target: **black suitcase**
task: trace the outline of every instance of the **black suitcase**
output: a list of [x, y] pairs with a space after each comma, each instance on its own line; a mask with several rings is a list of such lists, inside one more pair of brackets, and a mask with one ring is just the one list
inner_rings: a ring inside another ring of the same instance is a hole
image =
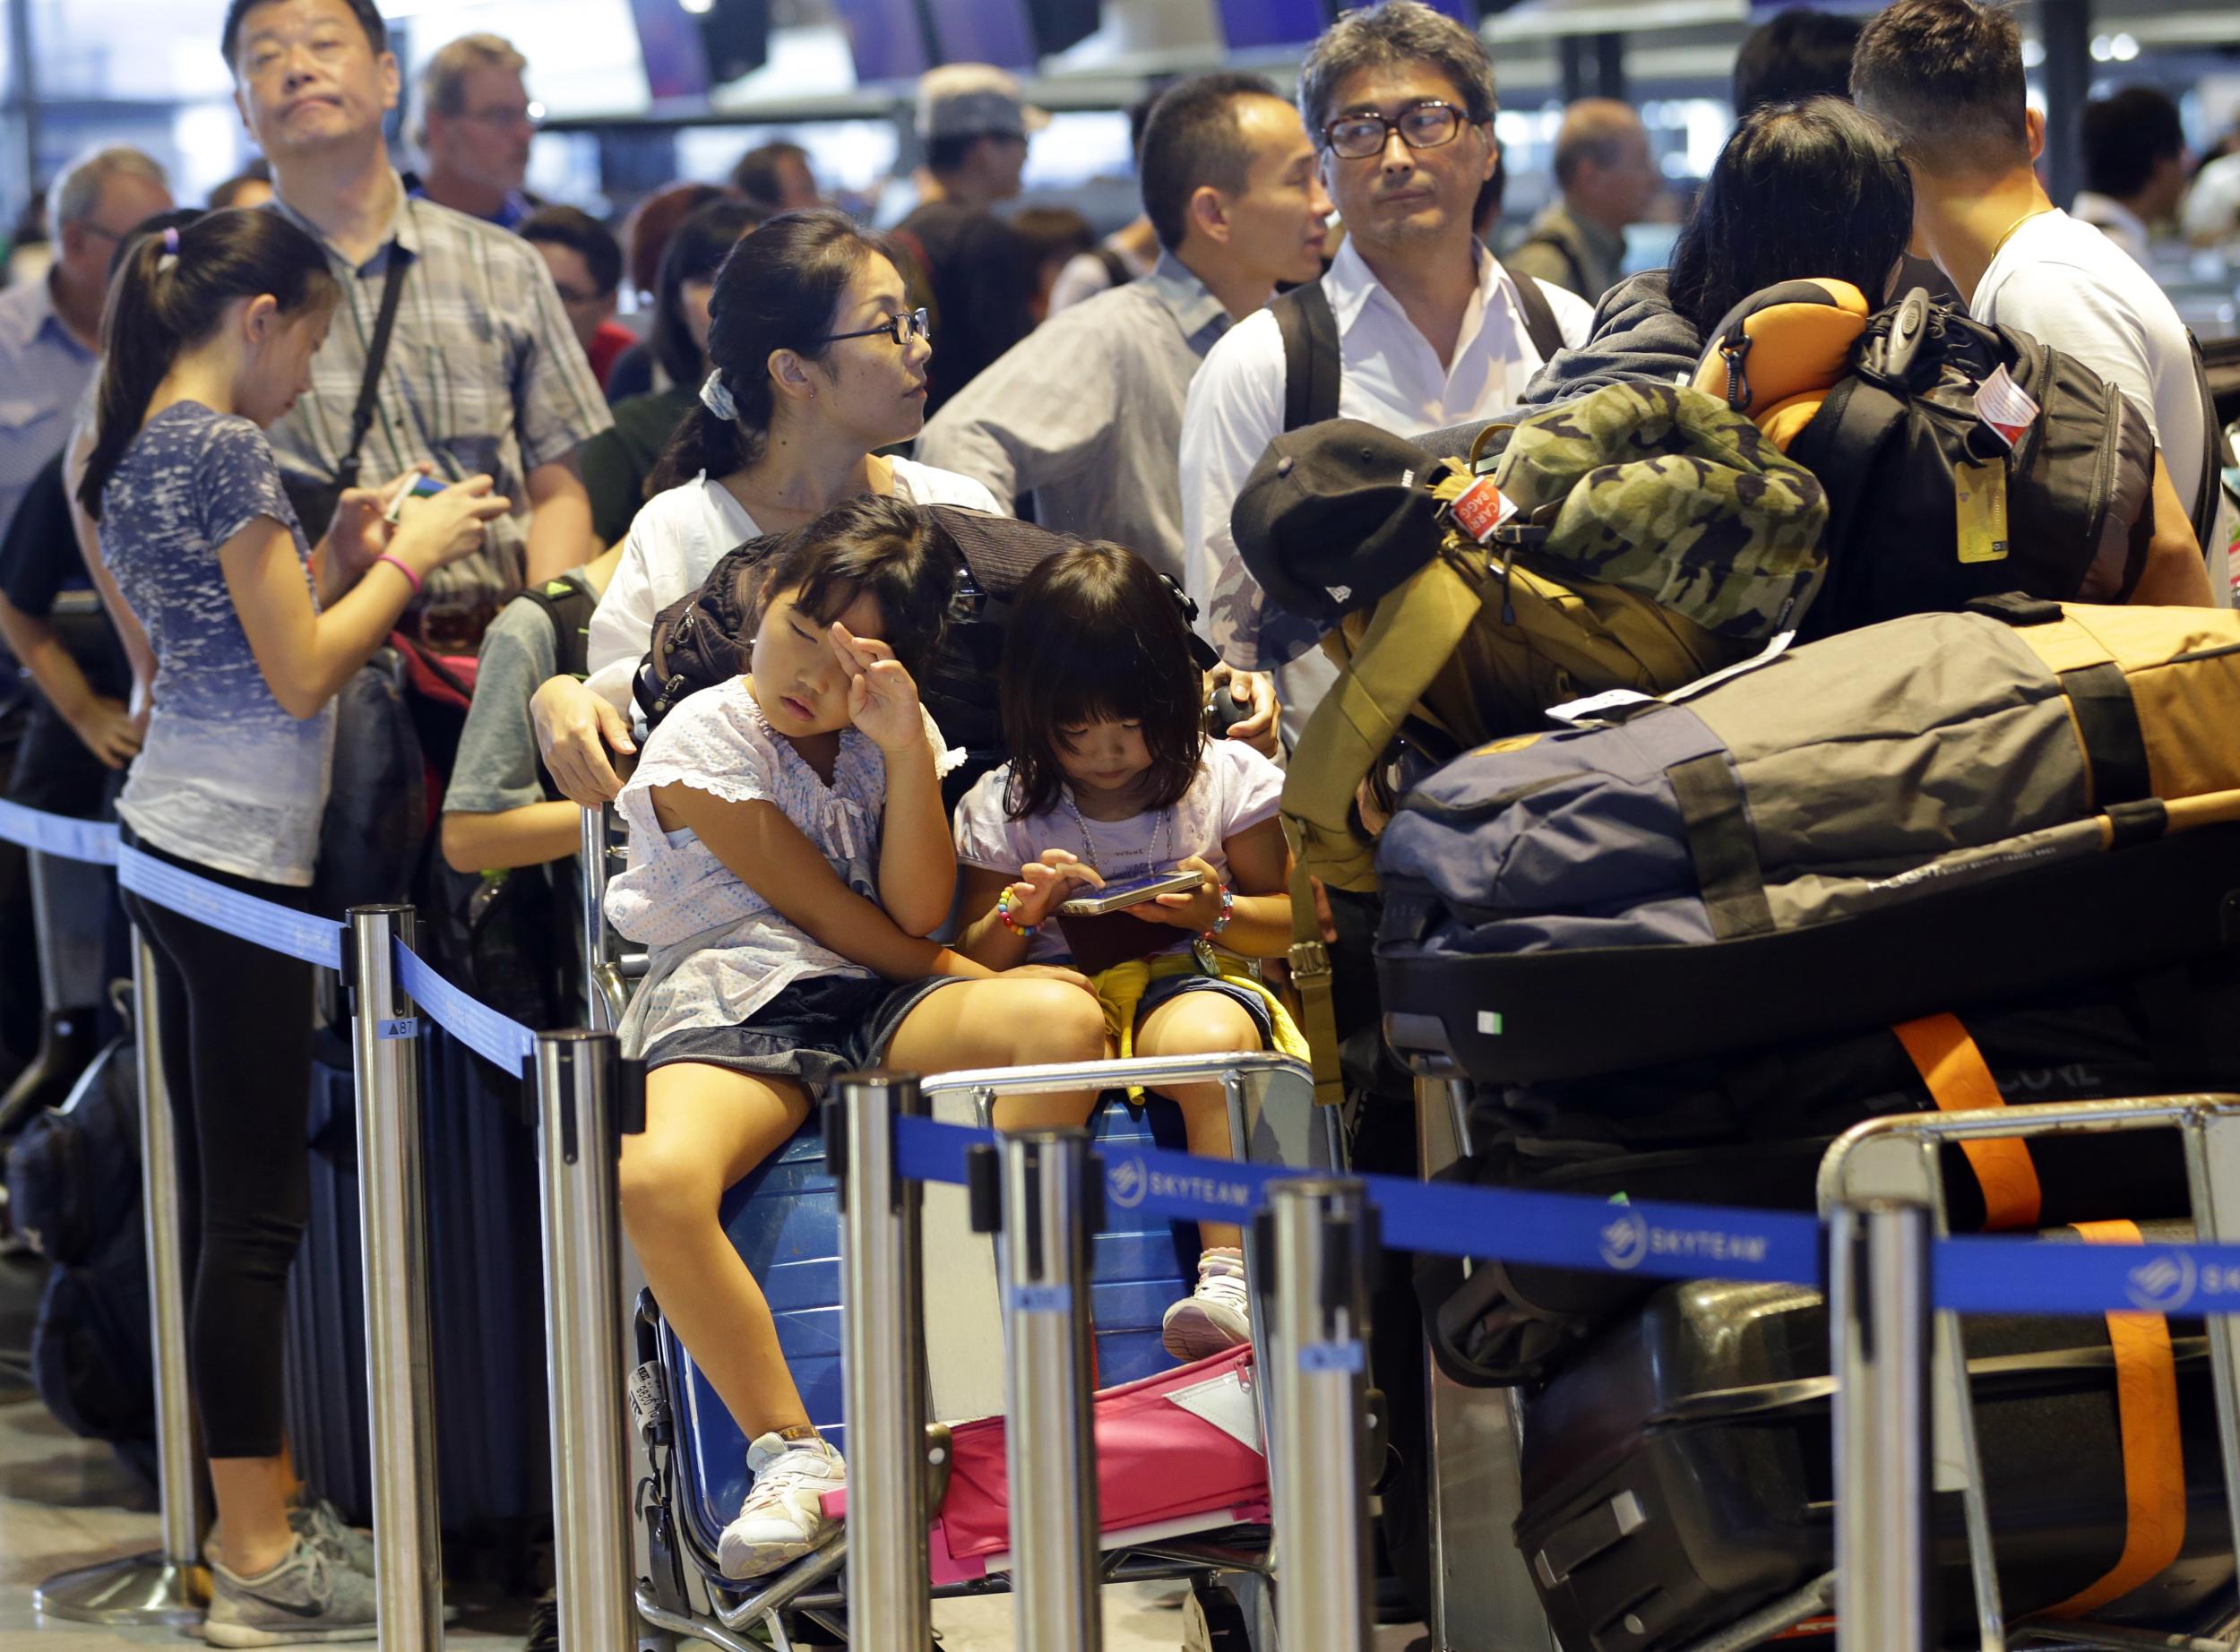
[[[1468, 1184], [1813, 1212], [1821, 1157], [1844, 1128], [1873, 1117], [1935, 1110], [1935, 1100], [1890, 1028], [1872, 1028], [1845, 1038], [1815, 1039], [1597, 1079], [1478, 1088], [1470, 1116], [1476, 1153], [1443, 1177]], [[2240, 956], [1968, 1007], [1958, 1015], [2005, 1098], [2019, 1105], [2240, 1088]], [[1417, 1264], [1417, 1287], [1443, 1370], [1466, 1385], [1501, 1385], [1551, 1376], [1582, 1339], [1642, 1299], [1655, 1284], [1622, 1274], [1424, 1256]], [[2174, 1131], [2041, 1137], [2027, 1144], [2042, 1195], [2038, 1225], [2119, 1217], [2184, 1218], [2191, 1210], [2180, 1140]], [[1986, 1199], [1960, 1148], [1942, 1149], [1951, 1228], [1966, 1234], [1986, 1226]]]
[[[2098, 859], [1970, 886], [1817, 929], [1706, 946], [1381, 961], [1387, 1034], [1400, 1054], [1470, 1081], [1473, 1157], [1447, 1174], [1477, 1184], [1811, 1211], [1820, 1157], [1840, 1131], [1865, 1119], [1936, 1106], [1891, 1024], [1943, 1011], [1958, 1016], [2009, 1102], [2083, 1100], [2240, 1087], [2240, 825], [2176, 835]], [[1548, 1269], [1424, 1259], [1417, 1282], [1443, 1365], [1457, 1381], [1487, 1385], [1542, 1380], [1554, 1372], [1582, 1338], [1641, 1298], [1646, 1287], [1633, 1278]], [[2179, 1143], [2170, 1131], [2034, 1140], [2029, 1149], [2046, 1199], [2037, 1222], [2184, 1217], [2190, 1209]], [[1959, 1149], [1945, 1152], [1951, 1226], [1964, 1233], [1984, 1224], [1984, 1201]]]
[[[1673, 1652], [1833, 1570], [1829, 1326], [1821, 1296], [1801, 1286], [1702, 1281], [1663, 1287], [1629, 1321], [1611, 1329], [1522, 1410], [1522, 1508], [1515, 1534], [1565, 1652]], [[2126, 1544], [2126, 1485], [2106, 1320], [1983, 1316], [1963, 1325], [2003, 1605], [2010, 1620], [2067, 1601], [2114, 1568]], [[2150, 1581], [2092, 1613], [2095, 1621], [2181, 1628], [2222, 1596], [2235, 1577], [2207, 1348], [2197, 1321], [2171, 1321], [2184, 1471], [2184, 1533], [2177, 1562]], [[1960, 1497], [1949, 1492], [1932, 1498], [1933, 1596], [1948, 1630], [1972, 1634], [1973, 1607]]]
[[[535, 1131], [527, 1122], [521, 1089], [423, 1016], [421, 1076], [431, 1316], [443, 1531], [453, 1549], [480, 1553], [513, 1586], [524, 1583], [533, 1548], [550, 1527], [548, 1408]], [[325, 1030], [317, 1039], [311, 1097], [311, 1222], [290, 1278], [288, 1378], [289, 1439], [302, 1477], [360, 1525], [371, 1520], [371, 1479], [354, 1090], [346, 1038]]]

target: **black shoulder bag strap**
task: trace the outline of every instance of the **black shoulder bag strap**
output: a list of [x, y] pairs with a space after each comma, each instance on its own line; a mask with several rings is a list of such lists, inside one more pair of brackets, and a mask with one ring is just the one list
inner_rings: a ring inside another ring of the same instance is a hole
[[335, 485], [339, 492], [358, 486], [361, 450], [377, 409], [380, 380], [392, 337], [405, 277], [413, 257], [394, 239], [390, 243], [382, 297], [357, 400], [352, 412], [347, 447], [337, 466]]
[[1127, 285], [1134, 279], [1121, 254], [1111, 246], [1100, 245], [1094, 250], [1094, 254], [1105, 271], [1110, 286], [1116, 288]]
[[2221, 471], [2229, 461], [2230, 451], [2218, 412], [2201, 343], [2190, 327], [2187, 331], [2193, 369], [2202, 407], [2205, 436], [2202, 470], [2191, 512], [2196, 540], [2205, 556], [2212, 555], [2211, 540], [2218, 518], [2222, 486]]
[[1529, 338], [1545, 365], [1566, 346], [1559, 325], [1546, 295], [1537, 279], [1512, 271]]
[[1286, 369], [1284, 430], [1289, 431], [1337, 417], [1342, 366], [1336, 316], [1320, 279], [1278, 297], [1271, 305], [1282, 340]]

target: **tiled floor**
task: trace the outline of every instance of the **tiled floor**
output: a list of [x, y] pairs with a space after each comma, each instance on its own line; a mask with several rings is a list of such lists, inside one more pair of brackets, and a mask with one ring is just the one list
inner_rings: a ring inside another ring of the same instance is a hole
[[[99, 1629], [79, 1624], [42, 1622], [32, 1609], [32, 1591], [39, 1582], [58, 1571], [152, 1547], [158, 1528], [151, 1499], [105, 1450], [69, 1436], [35, 1401], [0, 1405], [0, 1652], [107, 1652], [118, 1648], [199, 1645], [175, 1630]], [[1136, 1585], [1106, 1591], [1106, 1645], [1109, 1652], [1172, 1652], [1182, 1646], [1182, 1611], [1175, 1585]], [[1013, 1646], [1009, 1599], [987, 1597], [938, 1605], [935, 1614], [944, 1652], [1009, 1652]], [[447, 1638], [447, 1652], [511, 1652], [519, 1648], [520, 1606], [513, 1602], [469, 1610]], [[1400, 1652], [1421, 1630], [1391, 1629], [1379, 1633], [1379, 1652]]]

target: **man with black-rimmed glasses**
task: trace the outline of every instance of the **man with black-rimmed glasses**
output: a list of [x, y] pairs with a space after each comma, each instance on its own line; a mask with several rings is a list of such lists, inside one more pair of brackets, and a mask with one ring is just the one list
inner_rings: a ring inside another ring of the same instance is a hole
[[[1421, 434], [1518, 405], [1529, 377], [1556, 348], [1582, 343], [1591, 331], [1592, 306], [1546, 282], [1519, 283], [1475, 237], [1471, 210], [1495, 163], [1494, 73], [1477, 35], [1417, 0], [1393, 0], [1344, 15], [1314, 44], [1303, 66], [1298, 103], [1348, 237], [1325, 277], [1294, 302], [1326, 304], [1339, 350], [1339, 396], [1316, 416], [1359, 418], [1402, 435]], [[1229, 512], [1252, 468], [1287, 421], [1287, 353], [1275, 307], [1241, 321], [1213, 348], [1190, 388], [1181, 441], [1185, 582], [1210, 640], [1233, 667], [1279, 673], [1287, 735], [1294, 736], [1331, 682], [1332, 667], [1311, 650], [1315, 633], [1264, 607], [1261, 591], [1239, 560], [1229, 529]]]

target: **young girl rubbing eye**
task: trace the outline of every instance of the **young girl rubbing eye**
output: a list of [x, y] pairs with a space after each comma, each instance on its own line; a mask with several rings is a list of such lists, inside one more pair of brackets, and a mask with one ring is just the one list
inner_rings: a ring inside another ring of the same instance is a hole
[[[880, 1063], [918, 1071], [1098, 1060], [1105, 1054], [1104, 1017], [1082, 978], [1066, 968], [997, 969], [924, 937], [948, 917], [957, 872], [937, 777], [938, 735], [919, 705], [914, 676], [937, 641], [960, 558], [944, 531], [905, 501], [866, 495], [773, 539], [757, 581], [746, 675], [685, 700], [657, 727], [619, 801], [630, 830], [630, 867], [611, 884], [606, 912], [619, 932], [651, 948], [649, 971], [621, 1028], [625, 1051], [647, 1062], [647, 1130], [625, 1140], [619, 1173], [623, 1218], [660, 1306], [748, 1439], [752, 1487], [719, 1545], [727, 1576], [755, 1577], [807, 1553], [830, 1533], [821, 1498], [845, 1483], [842, 1462], [810, 1424], [761, 1288], [728, 1239], [718, 1215], [722, 1192], [780, 1148], [804, 1122], [813, 1097], [838, 1072]], [[1091, 1096], [1024, 1097], [998, 1107], [998, 1126], [1087, 1113]]]
[[[1009, 763], [983, 778], [959, 806], [955, 841], [965, 874], [963, 952], [994, 968], [1032, 962], [1102, 967], [1095, 980], [1116, 1053], [1150, 1055], [1279, 1050], [1304, 1056], [1306, 1046], [1279, 1003], [1259, 984], [1250, 960], [1284, 956], [1291, 941], [1288, 860], [1276, 811], [1283, 777], [1273, 762], [1235, 740], [1208, 740], [1202, 728], [1203, 684], [1177, 595], [1141, 557], [1116, 545], [1096, 545], [1052, 555], [1030, 574], [1014, 598], [999, 687]], [[1239, 1232], [1232, 1225], [1204, 1222], [1198, 1289], [1167, 1312], [1164, 1345], [1181, 1360], [1205, 1357], [1249, 1336]], [[1086, 920], [1058, 916], [1062, 901], [1111, 882], [1178, 869], [1197, 873], [1196, 887]], [[1220, 1157], [1234, 1152], [1220, 1085], [1175, 1086], [1192, 1153]]]

